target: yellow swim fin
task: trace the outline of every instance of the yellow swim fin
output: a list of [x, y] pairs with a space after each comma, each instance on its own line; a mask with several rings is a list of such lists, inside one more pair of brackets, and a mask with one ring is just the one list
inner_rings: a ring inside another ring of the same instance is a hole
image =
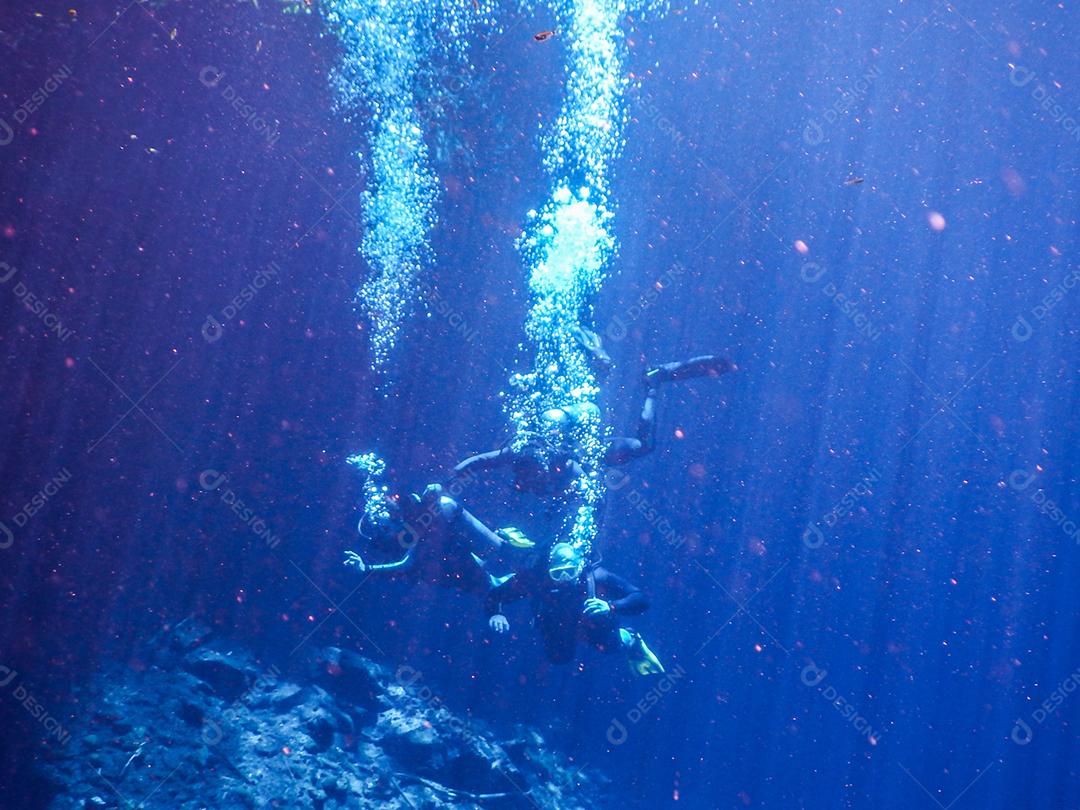
[[665, 673], [663, 665], [645, 643], [639, 633], [633, 633], [631, 642], [626, 648], [629, 666], [634, 674], [641, 676]]
[[498, 529], [495, 533], [513, 547], [521, 549], [530, 549], [535, 548], [536, 544], [528, 538], [526, 534], [520, 530], [514, 527], [503, 527]]

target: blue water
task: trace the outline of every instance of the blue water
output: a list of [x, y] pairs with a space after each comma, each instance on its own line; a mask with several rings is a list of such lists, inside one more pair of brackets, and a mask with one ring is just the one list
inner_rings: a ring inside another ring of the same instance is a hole
[[[610, 202], [618, 251], [592, 304], [616, 365], [599, 398], [609, 425], [628, 431], [640, 404], [640, 374], [648, 363], [722, 350], [740, 365], [736, 375], [671, 384], [661, 393], [659, 445], [608, 498], [596, 547], [606, 565], [645, 587], [653, 606], [636, 624], [668, 668], [667, 679], [635, 679], [620, 660], [582, 647], [576, 666], [547, 665], [521, 605], [513, 638], [491, 638], [476, 599], [423, 585], [365, 582], [340, 565], [360, 509], [361, 481], [345, 457], [376, 448], [402, 483], [418, 489], [467, 455], [496, 446], [509, 433], [500, 393], [530, 359], [520, 340], [530, 300], [517, 236], [552, 193], [540, 139], [563, 99], [566, 36], [535, 42], [532, 34], [556, 27], [548, 7], [498, 10], [498, 28], [470, 30], [466, 80], [447, 67], [451, 103], [424, 135], [440, 185], [429, 279], [459, 323], [437, 314], [407, 316], [388, 371], [372, 372], [371, 325], [355, 301], [366, 272], [361, 192], [370, 182], [364, 116], [343, 117], [330, 78], [342, 58], [339, 42], [319, 14], [285, 14], [266, 0], [259, 4], [51, 9], [16, 2], [2, 10], [0, 306], [3, 310], [0, 445], [1, 666], [18, 672], [62, 723], [81, 714], [70, 691], [110, 661], [140, 667], [140, 644], [192, 613], [264, 654], [286, 658], [305, 643], [346, 645], [389, 665], [413, 665], [452, 708], [507, 730], [520, 722], [542, 728], [552, 745], [611, 776], [612, 808], [1080, 808], [1077, 762], [1080, 502], [1077, 497], [1078, 371], [1077, 202], [1080, 19], [1071, 7], [1021, 2], [999, 10], [916, 1], [893, 7], [705, 3], [621, 20], [626, 39], [625, 148], [612, 164]], [[8, 689], [0, 689], [9, 806], [32, 806], [33, 765], [56, 752]], [[470, 487], [463, 500], [491, 525], [522, 521], [536, 508], [495, 477]]]

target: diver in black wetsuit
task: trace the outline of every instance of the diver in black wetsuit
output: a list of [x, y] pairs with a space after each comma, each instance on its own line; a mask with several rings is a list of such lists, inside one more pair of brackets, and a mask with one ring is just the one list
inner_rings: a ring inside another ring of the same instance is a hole
[[403, 558], [389, 563], [369, 564], [355, 551], [346, 551], [344, 563], [363, 572], [408, 573], [424, 581], [482, 594], [501, 580], [491, 578], [486, 571], [487, 563], [509, 549], [529, 549], [535, 546], [521, 531], [510, 527], [492, 531], [450, 496], [440, 484], [428, 485], [421, 496], [412, 495], [387, 499], [387, 517], [375, 521], [365, 514], [358, 526], [359, 533], [368, 540], [385, 544], [396, 542], [405, 552]]
[[490, 628], [497, 633], [507, 633], [510, 624], [503, 612], [503, 606], [526, 597], [531, 597], [537, 628], [541, 634], [548, 659], [554, 663], [565, 664], [573, 659], [578, 639], [583, 638], [605, 653], [621, 649], [627, 654], [632, 671], [641, 675], [663, 673], [663, 667], [639, 635], [631, 629], [620, 626], [620, 617], [640, 614], [648, 609], [648, 601], [642, 591], [617, 575], [595, 564], [588, 566], [581, 551], [567, 543], [556, 543], [548, 556], [529, 569], [514, 575], [490, 591], [485, 602]]
[[474, 472], [506, 466], [511, 468], [516, 489], [544, 496], [555, 496], [565, 491], [570, 482], [581, 474], [582, 468], [574, 456], [569, 430], [580, 417], [580, 406], [550, 409], [541, 415], [542, 432], [530, 438], [519, 451], [507, 446], [498, 450], [477, 454], [458, 464], [452, 472], [455, 477]]
[[[592, 402], [549, 409], [541, 415], [543, 432], [518, 450], [508, 447], [475, 455], [458, 464], [454, 469], [454, 474], [503, 466], [512, 467], [515, 488], [543, 495], [555, 495], [564, 491], [582, 472], [571, 445], [570, 428], [588, 413], [598, 410]], [[661, 383], [706, 376], [717, 376], [737, 369], [729, 359], [704, 354], [685, 361], [668, 363], [649, 370], [644, 376], [646, 393], [635, 437], [617, 437], [612, 440], [605, 454], [604, 463], [609, 466], [621, 465], [652, 452], [655, 446], [656, 426], [656, 400]]]

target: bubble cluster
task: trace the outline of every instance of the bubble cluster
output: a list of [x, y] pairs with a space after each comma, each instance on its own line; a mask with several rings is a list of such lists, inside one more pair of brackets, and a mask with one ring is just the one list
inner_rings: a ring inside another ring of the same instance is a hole
[[544, 136], [544, 165], [553, 182], [552, 196], [541, 212], [529, 211], [530, 221], [518, 244], [529, 270], [530, 308], [524, 328], [528, 345], [535, 353], [534, 370], [512, 376], [507, 412], [515, 432], [514, 445], [519, 448], [540, 431], [540, 417], [548, 408], [578, 405], [579, 418], [574, 421], [571, 437], [582, 472], [567, 490], [568, 509], [560, 538], [589, 553], [598, 530], [597, 511], [604, 497], [604, 483], [600, 471], [610, 434], [594, 404], [600, 390], [588, 356], [575, 335], [578, 327], [590, 325], [592, 300], [605, 278], [605, 269], [618, 248], [610, 225], [611, 168], [624, 146], [625, 43], [619, 25], [630, 5], [623, 0], [562, 0], [553, 3], [567, 47], [566, 88], [561, 110], [553, 130]]
[[[358, 292], [358, 303], [369, 324], [372, 368], [385, 368], [401, 335], [403, 323], [421, 300], [419, 278], [432, 266], [433, 254], [428, 240], [435, 223], [440, 181], [430, 163], [424, 128], [426, 123], [418, 111], [433, 106], [423, 93], [461, 91], [461, 81], [443, 87], [428, 80], [434, 65], [444, 63], [464, 64], [469, 30], [480, 21], [492, 25], [493, 0], [473, 3], [451, 3], [438, 0], [326, 0], [321, 6], [324, 16], [341, 43], [342, 55], [333, 79], [339, 106], [347, 121], [367, 123], [369, 144], [366, 155], [358, 150], [358, 157], [369, 164], [368, 183], [361, 196], [364, 233], [359, 251], [368, 265], [368, 275]], [[454, 75], [464, 75], [464, 66]]]
[[386, 486], [379, 483], [386, 469], [385, 461], [377, 454], [373, 452], [358, 454], [345, 459], [347, 463], [355, 467], [364, 474], [363, 493], [364, 502], [363, 515], [370, 522], [380, 523], [388, 520], [390, 516], [385, 496], [389, 490]]
[[553, 4], [567, 45], [566, 86], [563, 105], [554, 127], [544, 138], [545, 166], [552, 178], [560, 178], [572, 185], [591, 184], [605, 202], [610, 190], [610, 166], [622, 151], [625, 119], [623, 96], [627, 82], [624, 69], [625, 43], [619, 23], [628, 11], [628, 3], [618, 0], [562, 0]]

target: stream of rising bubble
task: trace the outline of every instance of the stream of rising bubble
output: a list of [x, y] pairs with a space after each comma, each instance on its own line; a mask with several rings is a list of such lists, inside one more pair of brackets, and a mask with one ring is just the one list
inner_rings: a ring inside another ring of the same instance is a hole
[[588, 356], [574, 336], [577, 326], [590, 326], [593, 299], [605, 278], [606, 268], [617, 248], [612, 229], [611, 171], [624, 146], [625, 41], [620, 26], [631, 5], [624, 0], [557, 0], [553, 5], [567, 52], [565, 91], [560, 114], [552, 130], [543, 139], [545, 168], [552, 182], [552, 197], [539, 212], [529, 211], [530, 222], [518, 243], [528, 268], [531, 305], [525, 323], [526, 338], [536, 357], [531, 373], [513, 375], [506, 410], [514, 430], [514, 445], [519, 448], [540, 431], [540, 415], [551, 408], [575, 405], [580, 417], [571, 429], [575, 455], [583, 470], [566, 494], [568, 505], [559, 539], [581, 548], [588, 557], [598, 530], [597, 512], [604, 496], [603, 457], [611, 435], [595, 405], [600, 389]]
[[[605, 494], [600, 468], [610, 433], [595, 405], [600, 390], [588, 357], [574, 336], [577, 327], [590, 325], [592, 302], [617, 247], [611, 228], [611, 169], [623, 149], [625, 72], [625, 44], [620, 24], [632, 5], [628, 0], [552, 0], [560, 37], [567, 51], [564, 97], [558, 119], [543, 139], [544, 164], [552, 184], [551, 197], [539, 212], [533, 210], [518, 245], [526, 264], [531, 303], [523, 331], [536, 360], [530, 373], [512, 375], [506, 410], [518, 449], [540, 431], [540, 415], [550, 408], [578, 405], [580, 417], [572, 427], [575, 455], [584, 471], [565, 492], [568, 505], [560, 537], [589, 553], [597, 533], [597, 511]], [[434, 223], [439, 181], [429, 164], [422, 123], [416, 111], [421, 74], [434, 56], [460, 58], [471, 26], [482, 21], [490, 33], [500, 33], [493, 18], [494, 1], [455, 3], [437, 0], [326, 0], [323, 12], [342, 43], [344, 56], [335, 78], [341, 106], [348, 116], [366, 109], [370, 117], [370, 182], [363, 195], [365, 233], [360, 250], [371, 270], [358, 295], [369, 320], [372, 363], [377, 370], [387, 364], [418, 293], [417, 280], [433, 260], [428, 238]], [[665, 3], [653, 2], [649, 10], [659, 10]]]
[[368, 322], [371, 365], [377, 371], [390, 365], [406, 319], [419, 307], [422, 274], [428, 271], [434, 258], [428, 239], [436, 221], [435, 207], [439, 197], [439, 179], [431, 166], [420, 109], [430, 109], [430, 99], [421, 97], [439, 84], [430, 80], [432, 71], [441, 66], [465, 64], [465, 48], [471, 28], [482, 23], [497, 32], [493, 16], [494, 0], [451, 2], [444, 0], [324, 0], [322, 13], [342, 45], [342, 56], [333, 78], [339, 106], [348, 121], [368, 125], [368, 153], [357, 152], [370, 170], [361, 202], [364, 233], [359, 251], [368, 265], [368, 275], [358, 292], [359, 305]]

